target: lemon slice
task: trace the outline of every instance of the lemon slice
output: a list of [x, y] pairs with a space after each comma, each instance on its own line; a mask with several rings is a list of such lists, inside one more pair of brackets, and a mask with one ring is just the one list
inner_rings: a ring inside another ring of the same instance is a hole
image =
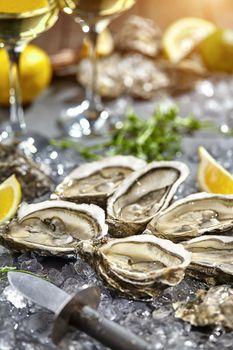
[[169, 60], [173, 63], [177, 63], [185, 57], [205, 38], [209, 35], [216, 30], [216, 26], [212, 23], [203, 19], [192, 17], [188, 17], [176, 21], [171, 24], [167, 29], [164, 34], [162, 38], [162, 46], [165, 53]]
[[21, 187], [15, 175], [13, 175], [6, 179], [0, 186], [0, 224], [8, 220], [15, 215], [16, 212], [19, 204], [21, 200]]
[[197, 178], [199, 187], [202, 190], [210, 193], [223, 194], [233, 194], [233, 176], [220, 165], [216, 162], [214, 158], [210, 155], [204, 147], [199, 147], [199, 159], [198, 174]]
[[48, 0], [1, 0], [0, 3], [0, 13], [23, 13], [32, 11], [43, 8], [48, 6]]

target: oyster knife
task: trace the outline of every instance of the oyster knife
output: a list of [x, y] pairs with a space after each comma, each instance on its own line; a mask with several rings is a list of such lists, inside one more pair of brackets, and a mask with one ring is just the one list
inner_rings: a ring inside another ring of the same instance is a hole
[[55, 344], [59, 343], [66, 331], [69, 325], [71, 325], [86, 333], [100, 342], [104, 345], [114, 350], [152, 350], [151, 346], [132, 332], [112, 321], [108, 320], [100, 315], [96, 310], [100, 301], [100, 291], [98, 287], [91, 287], [84, 289], [73, 295], [70, 295], [53, 284], [41, 278], [26, 273], [18, 272], [8, 272], [8, 279], [11, 286], [15, 288], [28, 299], [41, 306], [55, 313], [55, 319], [52, 337]]

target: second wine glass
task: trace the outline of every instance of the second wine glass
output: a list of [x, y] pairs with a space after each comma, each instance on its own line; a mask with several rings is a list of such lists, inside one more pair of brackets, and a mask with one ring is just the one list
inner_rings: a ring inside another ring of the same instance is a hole
[[21, 99], [19, 72], [19, 67], [20, 55], [28, 43], [39, 35], [53, 26], [58, 18], [59, 8], [57, 0], [39, 0], [35, 1], [27, 0], [0, 0], [0, 47], [3, 47], [7, 50], [10, 62], [10, 97], [9, 101], [10, 107], [10, 120], [5, 129], [0, 135], [0, 142], [9, 140], [19, 142], [20, 146], [28, 155], [36, 152], [37, 148], [36, 144], [43, 142], [43, 136], [31, 134], [27, 131]]
[[100, 135], [109, 123], [109, 112], [103, 105], [100, 97], [97, 93], [97, 60], [96, 49], [98, 36], [108, 25], [111, 20], [122, 12], [133, 6], [136, 0], [60, 0], [60, 3], [64, 12], [69, 15], [73, 16], [76, 22], [80, 24], [83, 32], [87, 35], [91, 44], [91, 67], [92, 67], [90, 88], [86, 89], [86, 99], [77, 106], [70, 108], [63, 112], [59, 120], [59, 123], [65, 133], [72, 137], [79, 137], [94, 134]]

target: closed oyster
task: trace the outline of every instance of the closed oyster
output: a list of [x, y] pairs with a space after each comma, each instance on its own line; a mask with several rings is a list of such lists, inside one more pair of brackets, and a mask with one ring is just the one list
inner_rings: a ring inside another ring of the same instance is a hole
[[186, 178], [189, 172], [187, 167], [184, 163], [168, 161], [161, 162], [152, 162], [144, 168], [135, 172], [129, 176], [124, 181], [114, 194], [114, 195], [109, 198], [107, 206], [107, 222], [109, 226], [109, 231], [112, 236], [117, 237], [122, 237], [140, 233], [144, 230], [148, 222], [160, 211], [166, 208], [170, 203], [178, 187]]
[[168, 208], [162, 212], [149, 223], [147, 227], [151, 232], [157, 236], [169, 239], [176, 242], [199, 236], [205, 233], [224, 232], [233, 229], [233, 195], [222, 195], [203, 193], [197, 193], [175, 202]]
[[148, 296], [156, 296], [160, 294], [164, 288], [178, 284], [183, 279], [185, 268], [189, 265], [191, 258], [191, 253], [185, 250], [182, 245], [173, 243], [170, 241], [158, 238], [152, 235], [143, 234], [120, 239], [109, 239], [105, 244], [90, 245], [90, 243], [81, 242], [80, 247], [81, 254], [87, 257], [89, 262], [92, 260], [94, 266], [98, 273], [105, 281], [109, 286], [124, 294], [132, 296], [136, 298]]
[[1, 183], [13, 174], [15, 174], [22, 187], [22, 194], [24, 200], [32, 200], [36, 198], [40, 197], [51, 191], [52, 187], [52, 181], [34, 161], [17, 148], [17, 144], [9, 144], [11, 145], [0, 144], [0, 183]]
[[114, 156], [116, 157], [111, 157], [98, 161], [81, 165], [70, 173], [56, 189], [51, 198], [59, 198], [72, 201], [78, 203], [91, 203], [96, 204], [104, 208], [106, 208], [107, 199], [116, 189], [123, 180], [134, 171], [144, 167], [147, 163], [142, 160], [131, 156]]
[[157, 56], [160, 50], [161, 30], [155, 25], [153, 20], [134, 15], [127, 18], [120, 29], [116, 34], [114, 38], [115, 40], [116, 49], [119, 51], [130, 52], [137, 52], [148, 56], [153, 58]]
[[233, 282], [233, 237], [228, 236], [208, 235], [203, 235], [203, 236], [191, 239], [182, 243], [185, 248], [192, 253], [192, 261], [189, 267], [188, 271], [191, 276], [205, 281], [206, 283], [211, 284]]
[[63, 201], [47, 201], [35, 204], [22, 204], [18, 213], [18, 218], [5, 227], [5, 229], [0, 238], [3, 244], [18, 251], [32, 250], [37, 251], [44, 255], [67, 255], [74, 254], [78, 243], [81, 240], [99, 239], [107, 234], [107, 226], [105, 223], [105, 214], [102, 209], [94, 205], [78, 205], [74, 203]]
[[210, 326], [214, 327], [218, 326], [233, 329], [233, 289], [226, 285], [215, 287], [210, 288], [208, 291], [202, 290], [197, 291], [197, 296], [196, 300], [179, 302], [173, 304], [175, 311], [175, 317], [179, 318], [190, 323], [195, 326]]

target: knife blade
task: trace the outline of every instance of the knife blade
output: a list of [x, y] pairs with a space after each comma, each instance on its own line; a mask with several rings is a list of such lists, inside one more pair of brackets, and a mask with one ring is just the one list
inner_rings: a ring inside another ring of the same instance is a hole
[[91, 336], [100, 342], [104, 345], [109, 347], [114, 350], [152, 350], [152, 346], [127, 329], [112, 321], [108, 320], [102, 316], [96, 311], [100, 301], [100, 292], [99, 288], [94, 286], [84, 289], [73, 295], [67, 293], [53, 284], [43, 279], [33, 275], [21, 272], [8, 272], [8, 278], [10, 285], [16, 289], [28, 299], [37, 304], [55, 313], [55, 317], [54, 328], [52, 338], [56, 345], [60, 341], [67, 329], [68, 325], [71, 325]]

